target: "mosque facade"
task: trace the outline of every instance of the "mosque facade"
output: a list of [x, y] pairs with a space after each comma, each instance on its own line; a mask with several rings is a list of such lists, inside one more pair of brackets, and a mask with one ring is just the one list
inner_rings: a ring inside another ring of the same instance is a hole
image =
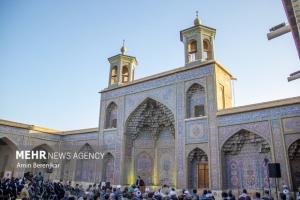
[[[300, 186], [300, 97], [291, 98], [237, 107], [233, 107], [232, 82], [234, 77], [225, 67], [215, 60], [214, 49], [215, 29], [204, 25], [196, 18], [192, 27], [180, 31], [180, 39], [184, 46], [185, 66], [144, 78], [135, 80], [134, 75], [138, 62], [136, 58], [126, 54], [126, 49], [123, 45], [120, 54], [108, 58], [110, 69], [108, 87], [101, 91], [99, 127], [95, 128], [70, 131], [59, 131], [36, 126], [3, 120], [0, 121], [0, 175], [10, 172], [14, 176], [21, 176], [29, 170], [38, 172], [32, 169], [21, 169], [16, 167], [15, 151], [31, 148], [37, 150], [42, 149], [48, 152], [62, 152], [66, 151], [79, 152], [103, 152], [103, 159], [95, 160], [62, 160], [57, 162], [61, 167], [57, 169], [43, 170], [45, 177], [56, 180], [69, 180], [79, 183], [109, 182], [114, 185], [126, 185], [133, 184], [137, 176], [142, 176], [147, 186], [158, 186], [166, 184], [178, 188], [209, 188], [215, 191], [226, 189], [239, 190], [243, 188], [250, 190], [260, 190], [270, 187], [274, 189], [276, 182], [268, 176], [268, 163], [280, 163], [281, 176], [278, 180], [278, 185], [287, 185], [294, 190]], [[42, 160], [41, 163], [47, 163], [51, 160]]]

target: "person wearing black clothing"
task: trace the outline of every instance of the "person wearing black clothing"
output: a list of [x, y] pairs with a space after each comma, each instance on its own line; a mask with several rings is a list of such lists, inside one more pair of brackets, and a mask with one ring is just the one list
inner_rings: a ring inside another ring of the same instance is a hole
[[253, 200], [261, 200], [261, 195], [258, 191], [257, 193], [256, 191], [255, 196]]
[[195, 200], [199, 200], [199, 195], [197, 193], [197, 189], [193, 189], [192, 194], [192, 199]]
[[269, 193], [269, 191], [267, 190], [264, 191], [264, 196], [261, 198], [264, 200], [273, 200], [273, 199]]
[[227, 200], [228, 198], [228, 194], [226, 192], [222, 192], [221, 197], [222, 195], [222, 200]]
[[231, 190], [229, 190], [228, 193], [228, 200], [236, 200], [235, 196], [233, 195]]
[[136, 181], [136, 185], [135, 183], [136, 187], [138, 187], [143, 194], [145, 191], [145, 184], [143, 180], [143, 178], [142, 180], [140, 176], [139, 175]]

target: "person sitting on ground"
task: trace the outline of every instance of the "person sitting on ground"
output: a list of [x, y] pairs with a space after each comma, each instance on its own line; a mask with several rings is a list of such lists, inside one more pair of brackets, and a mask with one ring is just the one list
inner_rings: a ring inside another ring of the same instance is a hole
[[203, 190], [202, 195], [198, 198], [201, 200], [206, 200], [206, 198], [207, 190]]
[[171, 188], [171, 190], [169, 194], [171, 200], [178, 200], [176, 193], [175, 188]]
[[116, 197], [115, 193], [116, 195], [116, 188], [113, 188], [112, 192], [110, 194], [110, 200], [117, 200]]
[[162, 200], [161, 193], [160, 195], [160, 190], [158, 191], [156, 191], [153, 196], [152, 199], [155, 200]]
[[291, 195], [289, 189], [287, 185], [283, 185], [283, 188], [282, 193], [285, 194], [287, 200], [290, 200], [291, 199]]
[[116, 200], [121, 200], [122, 198], [121, 185], [117, 185], [116, 191], [115, 192], [115, 196]]
[[184, 199], [191, 199], [192, 197], [188, 190], [185, 190], [184, 193]]
[[228, 194], [226, 192], [222, 192], [221, 194], [222, 200], [227, 200], [228, 198]]
[[207, 190], [206, 198], [210, 200], [215, 200], [215, 199], [211, 191], [209, 190]]
[[70, 192], [68, 191], [66, 191], [64, 197], [60, 200], [69, 200]]
[[273, 200], [273, 199], [268, 190], [265, 190], [264, 192], [264, 196], [261, 198], [264, 200]]
[[133, 199], [136, 200], [142, 200], [142, 195], [141, 191], [137, 191], [136, 194], [135, 194]]
[[162, 197], [168, 196], [169, 192], [169, 185], [168, 187], [165, 183], [165, 185], [163, 185], [160, 192]]
[[96, 191], [94, 195], [94, 198], [92, 199], [96, 200], [100, 200], [100, 193]]
[[253, 200], [261, 200], [261, 194], [258, 192], [256, 192], [254, 197]]
[[197, 193], [197, 189], [193, 189], [192, 194], [192, 199], [195, 200], [199, 200], [199, 195]]
[[229, 190], [228, 193], [228, 200], [235, 200], [236, 199], [232, 192], [232, 190]]
[[251, 199], [249, 195], [248, 194], [246, 189], [243, 189], [242, 193], [241, 194], [238, 199], [239, 200], [248, 200], [250, 198]]
[[105, 186], [102, 186], [100, 190], [100, 199], [104, 199], [105, 193], [106, 193], [105, 188]]
[[151, 200], [153, 198], [154, 194], [155, 193], [151, 191], [151, 192], [148, 193], [147, 199]]
[[29, 199], [28, 184], [25, 184], [22, 190], [21, 191], [20, 196], [23, 200], [23, 198], [28, 198]]

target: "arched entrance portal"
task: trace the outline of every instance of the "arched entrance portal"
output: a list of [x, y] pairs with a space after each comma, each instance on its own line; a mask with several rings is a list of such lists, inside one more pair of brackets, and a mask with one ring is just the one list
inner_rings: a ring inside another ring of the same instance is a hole
[[38, 174], [40, 171], [43, 176], [45, 180], [49, 179], [50, 175], [51, 172], [52, 174], [53, 169], [45, 168], [37, 168], [33, 167], [33, 163], [42, 164], [48, 164], [52, 161], [48, 159], [48, 153], [53, 152], [53, 150], [49, 145], [45, 144], [40, 144], [42, 145], [37, 146], [32, 149], [32, 151], [45, 151], [46, 153], [46, 159], [38, 159], [28, 160], [28, 164], [29, 162], [31, 164], [31, 168], [28, 170], [34, 175]]
[[298, 190], [298, 187], [300, 187], [300, 139], [298, 139], [298, 140], [291, 144], [288, 150], [289, 161], [291, 170], [293, 190], [296, 191]]
[[270, 146], [266, 140], [260, 136], [254, 133], [250, 132], [246, 130], [241, 130], [229, 138], [225, 143], [222, 148], [223, 170], [223, 185], [224, 189], [242, 189], [244, 188], [254, 190], [259, 190], [263, 188], [269, 188], [267, 168], [266, 161], [271, 162]]
[[124, 184], [133, 184], [137, 176], [141, 176], [147, 185], [160, 185], [164, 184], [171, 185], [175, 185], [175, 165], [176, 167], [175, 158], [175, 122], [173, 113], [166, 106], [159, 102], [152, 99], [148, 98], [139, 106], [136, 109], [129, 117], [126, 123], [124, 163], [125, 169], [124, 171], [130, 172], [124, 176]]
[[206, 153], [202, 150], [198, 148], [196, 148], [190, 152], [188, 156], [188, 187], [191, 188], [208, 188], [209, 186], [209, 175], [208, 158]]
[[114, 158], [112, 154], [111, 153], [107, 153], [104, 157], [103, 160], [103, 164], [102, 177], [102, 181], [109, 182], [112, 184], [114, 184]]
[[16, 165], [16, 152], [17, 148], [15, 144], [10, 140], [8, 138], [4, 137], [5, 138], [0, 138], [0, 175], [1, 179], [6, 173], [6, 176], [13, 176], [15, 175]]
[[[94, 182], [95, 180], [95, 160], [93, 159], [78, 159], [77, 158], [76, 163], [75, 179], [76, 181], [85, 182]], [[78, 153], [86, 154], [93, 153], [94, 153], [94, 151], [91, 146], [87, 143], [86, 144], [82, 146], [82, 147]]]

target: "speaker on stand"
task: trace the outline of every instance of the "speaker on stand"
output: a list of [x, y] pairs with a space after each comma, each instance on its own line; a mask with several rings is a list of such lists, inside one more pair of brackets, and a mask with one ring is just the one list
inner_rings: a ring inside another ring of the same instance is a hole
[[269, 178], [275, 178], [275, 187], [276, 191], [277, 199], [279, 199], [277, 186], [278, 186], [277, 182], [277, 178], [281, 178], [281, 174], [280, 163], [269, 163], [268, 166], [268, 172]]

